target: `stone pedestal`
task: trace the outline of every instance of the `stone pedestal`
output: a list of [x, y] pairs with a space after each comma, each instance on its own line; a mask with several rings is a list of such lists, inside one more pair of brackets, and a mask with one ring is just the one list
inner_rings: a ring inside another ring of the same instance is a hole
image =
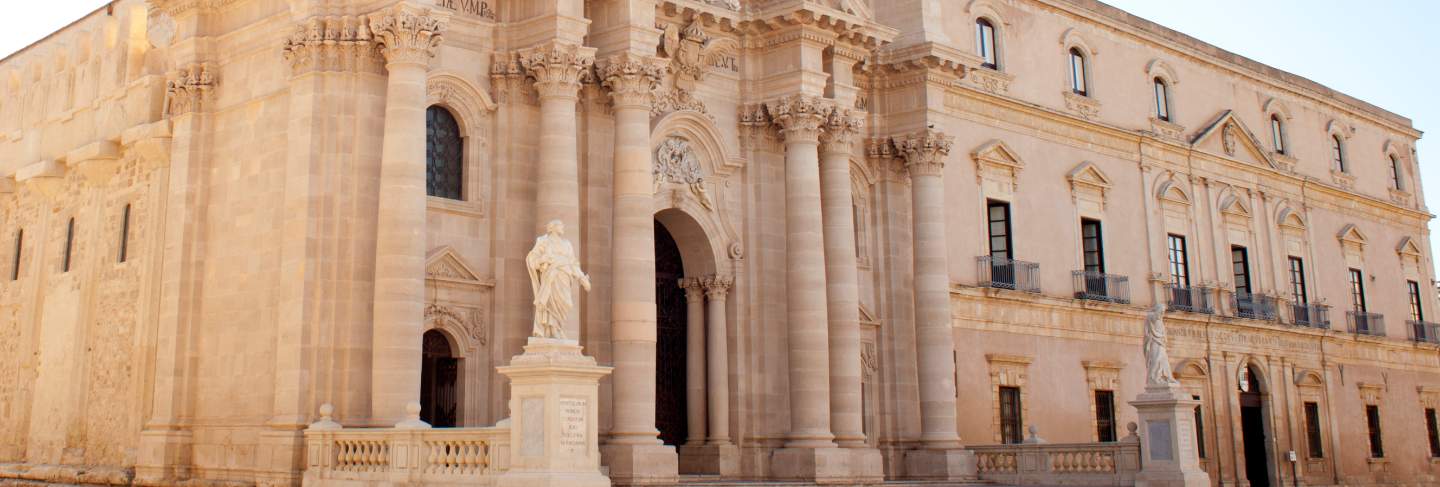
[[679, 466], [680, 472], [686, 474], [717, 475], [723, 478], [734, 478], [740, 474], [740, 452], [738, 446], [731, 444], [718, 445], [714, 444], [704, 444], [702, 445], [684, 445], [679, 448]]
[[918, 449], [905, 452], [905, 466], [906, 478], [919, 480], [972, 481], [978, 480], [977, 462], [973, 452], [961, 449]]
[[880, 453], [877, 449], [863, 448], [853, 448], [823, 447], [821, 448], [785, 448], [774, 451], [771, 461], [773, 475], [780, 479], [809, 481], [822, 485], [837, 485], [878, 484], [884, 482], [883, 461]]
[[497, 486], [538, 487], [547, 486], [610, 487], [610, 480], [601, 473], [597, 432], [599, 379], [611, 372], [611, 367], [598, 366], [593, 358], [583, 355], [577, 341], [531, 337], [524, 348], [525, 352], [513, 358], [510, 365], [497, 367], [498, 372], [508, 377], [511, 384], [511, 468], [498, 478]]
[[1177, 388], [1149, 388], [1129, 403], [1137, 409], [1140, 424], [1139, 431], [1141, 438], [1141, 469], [1136, 478], [1135, 487], [1208, 487], [1210, 483], [1208, 475], [1200, 466], [1196, 444], [1194, 417], [1194, 408], [1200, 403]]

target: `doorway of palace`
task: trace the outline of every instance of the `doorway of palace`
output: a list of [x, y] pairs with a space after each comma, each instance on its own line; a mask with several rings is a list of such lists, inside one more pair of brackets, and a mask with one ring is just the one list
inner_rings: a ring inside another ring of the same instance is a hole
[[684, 277], [684, 268], [680, 250], [671, 233], [657, 220], [654, 224], [654, 240], [656, 264], [657, 343], [656, 350], [656, 423], [661, 439], [665, 444], [678, 446], [687, 439], [686, 371], [687, 309], [684, 291], [678, 285], [680, 279]]
[[1240, 383], [1240, 402], [1245, 469], [1246, 476], [1251, 487], [1270, 487], [1269, 468], [1269, 461], [1266, 449], [1268, 444], [1265, 425], [1263, 386], [1258, 375], [1253, 367], [1247, 365]]
[[421, 400], [421, 419], [433, 427], [457, 427], [459, 396], [457, 387], [459, 372], [459, 358], [455, 357], [449, 338], [441, 331], [433, 329], [423, 333], [423, 346]]

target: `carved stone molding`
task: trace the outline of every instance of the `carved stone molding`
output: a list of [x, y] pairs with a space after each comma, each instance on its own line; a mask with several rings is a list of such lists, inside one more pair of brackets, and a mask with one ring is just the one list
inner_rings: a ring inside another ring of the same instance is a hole
[[1081, 95], [1068, 90], [1063, 92], [1063, 94], [1067, 110], [1088, 120], [1098, 118], [1100, 107], [1100, 102], [1092, 97]]
[[823, 143], [822, 152], [839, 152], [848, 154], [851, 150], [852, 143], [864, 125], [864, 119], [858, 114], [847, 108], [834, 107], [827, 115], [821, 140]]
[[613, 104], [617, 107], [635, 107], [649, 109], [652, 104], [654, 90], [666, 74], [666, 68], [662, 62], [652, 57], [639, 56], [628, 53], [623, 53], [599, 61], [597, 69], [598, 78], [603, 86], [608, 89]]
[[452, 328], [466, 334], [475, 345], [484, 346], [488, 344], [488, 326], [484, 323], [482, 310], [475, 308], [431, 303], [427, 305], [424, 311], [424, 321], [433, 327]]
[[968, 77], [971, 84], [982, 91], [1002, 95], [1007, 93], [1010, 85], [1014, 78], [1014, 75], [987, 68], [975, 68], [970, 71]]
[[780, 134], [788, 140], [818, 142], [822, 130], [833, 107], [832, 103], [825, 99], [804, 95], [790, 95], [767, 104], [766, 108], [770, 117], [780, 129]]
[[1331, 169], [1330, 173], [1332, 183], [1341, 188], [1348, 190], [1352, 190], [1356, 179], [1355, 175], [1351, 173], [1334, 169]]
[[704, 32], [701, 16], [694, 16], [690, 23], [682, 28], [673, 23], [660, 26], [662, 30], [661, 48], [670, 61], [670, 69], [675, 75], [674, 83], [677, 89], [690, 92], [704, 77], [713, 68], [726, 65], [727, 60], [732, 60], [739, 47], [738, 42], [728, 38], [712, 38]]
[[713, 119], [704, 103], [688, 91], [675, 89], [654, 97], [651, 113], [656, 118], [672, 112], [686, 110], [701, 113]]
[[369, 15], [369, 27], [373, 35], [374, 42], [378, 45], [388, 64], [414, 64], [427, 65], [436, 52], [443, 39], [443, 32], [448, 24], [449, 14], [429, 9], [422, 9], [402, 4], [398, 4], [391, 8], [373, 13]]
[[577, 97], [582, 80], [594, 65], [595, 48], [555, 42], [523, 50], [518, 53], [518, 62], [528, 75], [535, 79], [535, 87], [541, 97]]
[[707, 296], [711, 299], [721, 298], [725, 297], [733, 286], [734, 280], [732, 276], [712, 274], [701, 278], [701, 283], [703, 286]]
[[1150, 120], [1152, 133], [1161, 138], [1169, 139], [1175, 141], [1183, 141], [1184, 137], [1185, 127], [1169, 121], [1158, 119], [1160, 118], [1151, 115]]
[[668, 137], [655, 150], [652, 172], [655, 194], [659, 194], [662, 188], [667, 185], [681, 185], [687, 187], [700, 205], [708, 210], [713, 210], [713, 203], [705, 187], [704, 173], [688, 141], [679, 137]]
[[496, 102], [503, 103], [518, 102], [533, 105], [537, 102], [534, 92], [527, 81], [529, 75], [519, 61], [518, 53], [510, 52], [496, 52], [492, 57], [492, 63], [490, 71], [491, 84]]
[[893, 137], [892, 142], [896, 151], [905, 161], [905, 167], [913, 176], [928, 175], [938, 176], [942, 174], [945, 161], [953, 143], [954, 138], [932, 128], [929, 128], [912, 133]]
[[328, 17], [314, 17], [300, 21], [291, 35], [285, 39], [283, 54], [295, 74], [317, 71], [354, 71], [379, 72], [379, 53], [372, 39], [367, 18], [356, 16], [332, 16]]
[[172, 117], [198, 111], [203, 111], [207, 105], [217, 81], [216, 77], [208, 63], [192, 63], [168, 74], [166, 83], [165, 116]]

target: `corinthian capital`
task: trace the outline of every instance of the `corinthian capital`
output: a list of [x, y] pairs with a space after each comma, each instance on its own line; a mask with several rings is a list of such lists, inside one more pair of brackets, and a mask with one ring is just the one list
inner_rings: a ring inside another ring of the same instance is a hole
[[860, 114], [837, 106], [827, 114], [821, 141], [824, 145], [821, 150], [828, 152], [850, 153], [851, 149], [851, 144], [864, 126], [864, 120]]
[[892, 139], [894, 147], [901, 157], [905, 159], [906, 167], [910, 172], [912, 176], [931, 175], [937, 176], [941, 174], [947, 156], [953, 142], [953, 137], [944, 134], [937, 130], [928, 128], [914, 133], [897, 136]]
[[649, 109], [652, 99], [652, 93], [665, 74], [666, 70], [665, 66], [659, 59], [627, 53], [623, 53], [597, 62], [598, 77], [603, 85], [609, 89], [612, 101], [616, 107], [632, 107]]
[[429, 59], [434, 56], [443, 38], [442, 34], [446, 27], [449, 17], [446, 13], [416, 7], [402, 3], [369, 15], [369, 27], [375, 42], [380, 48], [388, 64], [413, 64], [428, 65]]
[[317, 16], [299, 21], [293, 33], [284, 41], [283, 57], [291, 64], [293, 74], [315, 71], [335, 71], [378, 70], [377, 53], [374, 48], [366, 18], [358, 16]]
[[216, 78], [214, 72], [209, 63], [192, 63], [167, 74], [165, 104], [164, 108], [166, 117], [172, 117], [191, 112], [203, 111], [207, 106], [212, 96], [213, 89], [216, 84]]
[[731, 276], [713, 274], [700, 278], [707, 296], [713, 300], [719, 298], [724, 298], [733, 285], [735, 279]]
[[519, 54], [518, 60], [527, 73], [536, 80], [535, 86], [541, 97], [559, 96], [568, 97], [576, 97], [583, 75], [591, 69], [594, 63], [595, 48], [556, 42], [523, 50]]
[[833, 110], [833, 104], [826, 99], [805, 95], [792, 95], [767, 103], [766, 107], [771, 117], [780, 129], [781, 135], [788, 140], [817, 142], [829, 115]]

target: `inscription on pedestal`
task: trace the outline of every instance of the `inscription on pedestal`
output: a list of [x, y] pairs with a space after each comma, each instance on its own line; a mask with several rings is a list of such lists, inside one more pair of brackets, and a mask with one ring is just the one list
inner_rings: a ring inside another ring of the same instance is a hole
[[1149, 446], [1150, 456], [1151, 460], [1173, 460], [1171, 428], [1170, 421], [1147, 421], [1147, 427]]
[[587, 425], [588, 407], [586, 399], [582, 398], [562, 398], [559, 402], [561, 421], [559, 439], [560, 448], [566, 453], [581, 455], [587, 454], [587, 439], [588, 429]]
[[522, 399], [521, 408], [522, 414], [520, 423], [522, 429], [520, 454], [526, 456], [539, 456], [544, 455], [545, 429], [546, 420], [544, 406], [544, 399], [539, 397], [531, 397]]

